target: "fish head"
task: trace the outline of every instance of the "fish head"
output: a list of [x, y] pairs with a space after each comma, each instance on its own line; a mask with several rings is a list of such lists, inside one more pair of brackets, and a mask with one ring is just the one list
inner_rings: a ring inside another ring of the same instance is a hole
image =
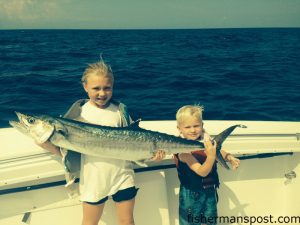
[[42, 116], [28, 115], [18, 112], [16, 112], [17, 118], [18, 116], [19, 121], [9, 121], [10, 125], [14, 127], [16, 129], [24, 134], [33, 138], [36, 142], [40, 144], [45, 142], [50, 138], [53, 133], [55, 129], [55, 124], [51, 117], [47, 116]]

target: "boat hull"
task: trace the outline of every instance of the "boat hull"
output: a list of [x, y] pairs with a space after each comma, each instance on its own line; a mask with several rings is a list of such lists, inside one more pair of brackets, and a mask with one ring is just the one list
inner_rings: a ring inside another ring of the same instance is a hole
[[[300, 122], [258, 122], [236, 121], [205, 121], [206, 128], [210, 134], [216, 134], [225, 127], [233, 124], [240, 123], [247, 125], [249, 129], [242, 129], [235, 131], [224, 144], [223, 148], [241, 158], [241, 167], [236, 171], [230, 171], [218, 166], [218, 170], [221, 182], [218, 192], [219, 199], [218, 206], [218, 214], [224, 219], [218, 224], [245, 224], [241, 220], [247, 217], [257, 221], [272, 216], [275, 221], [280, 217], [291, 224], [299, 224], [299, 218], [292, 218], [300, 215], [300, 210], [299, 206], [300, 196], [297, 191], [300, 190], [300, 143], [297, 133], [300, 133]], [[64, 187], [64, 172], [59, 158], [52, 155], [37, 147], [27, 138], [25, 138], [10, 128], [1, 130], [0, 132], [16, 140], [11, 144], [8, 137], [3, 139], [4, 147], [8, 150], [0, 155], [0, 225], [13, 225], [24, 224], [22, 220], [32, 225], [53, 225], [53, 218], [60, 218], [55, 224], [62, 225], [81, 225], [82, 211], [77, 191], [78, 182], [73, 190]], [[153, 162], [146, 168], [136, 167], [136, 186], [140, 188], [136, 198], [135, 217], [136, 224], [178, 225], [178, 203], [179, 183], [173, 161], [170, 157], [162, 162]], [[147, 121], [140, 124], [145, 128], [173, 134], [177, 134], [175, 121]], [[110, 224], [117, 224], [113, 201], [110, 199], [106, 204], [104, 214], [99, 224], [103, 225]]]

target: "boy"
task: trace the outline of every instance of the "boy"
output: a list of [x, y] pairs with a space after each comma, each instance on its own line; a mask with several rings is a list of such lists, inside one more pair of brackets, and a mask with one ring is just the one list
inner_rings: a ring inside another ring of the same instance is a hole
[[[179, 221], [180, 225], [195, 224], [215, 224], [215, 219], [217, 216], [217, 210], [216, 189], [219, 185], [219, 180], [217, 172], [216, 160], [216, 148], [215, 143], [212, 143], [210, 138], [203, 128], [202, 114], [203, 110], [203, 106], [197, 106], [187, 105], [179, 109], [176, 115], [177, 125], [181, 137], [192, 140], [204, 141], [206, 151], [195, 151], [191, 153], [186, 153], [176, 154], [174, 157], [176, 164], [180, 182], [179, 205]], [[232, 155], [221, 150], [222, 157], [231, 164], [233, 169], [238, 168], [240, 161]]]

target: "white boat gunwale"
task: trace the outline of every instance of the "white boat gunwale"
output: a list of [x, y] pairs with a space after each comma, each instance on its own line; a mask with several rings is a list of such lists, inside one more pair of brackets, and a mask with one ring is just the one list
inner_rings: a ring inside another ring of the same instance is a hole
[[[62, 186], [66, 185], [66, 181], [64, 180], [58, 180], [53, 182], [36, 184], [37, 185], [27, 185], [13, 188], [1, 189], [0, 192], [0, 196], [2, 195], [15, 193], [19, 192], [35, 190], [52, 187], [58, 186]], [[172, 159], [163, 160], [164, 164], [162, 165], [157, 165], [145, 167], [136, 166], [134, 169], [135, 173], [150, 172], [148, 171], [163, 170], [175, 168], [176, 168], [176, 166]], [[285, 155], [292, 155], [295, 153], [291, 152], [280, 152], [276, 153], [268, 153], [252, 154], [248, 154], [238, 155], [237, 157], [241, 160], [258, 159], [274, 157], [279, 157]], [[75, 183], [78, 183], [80, 179], [78, 177], [75, 181]], [[154, 161], [154, 164], [161, 164], [159, 163], [155, 163]]]

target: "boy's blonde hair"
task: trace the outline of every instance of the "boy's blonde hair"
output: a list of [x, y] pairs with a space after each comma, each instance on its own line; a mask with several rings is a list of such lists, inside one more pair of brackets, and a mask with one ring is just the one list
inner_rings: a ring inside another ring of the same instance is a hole
[[114, 78], [112, 70], [110, 66], [104, 62], [104, 61], [101, 56], [101, 60], [95, 63], [89, 64], [87, 68], [85, 70], [81, 79], [81, 81], [83, 84], [87, 82], [87, 77], [92, 74], [95, 74], [99, 76], [103, 76], [111, 78], [113, 84], [114, 80]]
[[187, 105], [182, 107], [177, 111], [176, 115], [176, 119], [177, 123], [179, 123], [183, 122], [186, 117], [194, 117], [199, 118], [200, 121], [202, 121], [202, 112], [204, 111], [204, 107], [200, 105]]

